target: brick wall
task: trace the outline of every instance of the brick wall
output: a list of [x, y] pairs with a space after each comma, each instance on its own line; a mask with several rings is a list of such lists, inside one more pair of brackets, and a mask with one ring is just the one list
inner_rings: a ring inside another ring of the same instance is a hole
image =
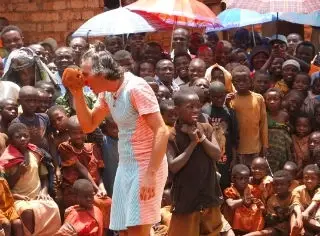
[[103, 11], [104, 4], [104, 0], [24, 0], [0, 0], [0, 16], [6, 17], [10, 22], [12, 24], [19, 26], [23, 31], [26, 45], [27, 44], [38, 42], [48, 37], [55, 38], [60, 45], [63, 45], [67, 36], [76, 29], [88, 19]]

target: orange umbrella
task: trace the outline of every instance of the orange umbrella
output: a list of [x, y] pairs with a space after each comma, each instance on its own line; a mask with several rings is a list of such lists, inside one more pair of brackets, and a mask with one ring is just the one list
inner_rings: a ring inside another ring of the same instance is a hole
[[216, 27], [221, 26], [218, 21], [215, 14], [204, 4], [196, 0], [138, 0], [138, 1], [127, 6], [126, 7], [131, 10], [136, 12], [142, 15], [145, 13], [154, 13], [160, 18], [167, 23], [176, 25], [180, 25], [194, 27]]

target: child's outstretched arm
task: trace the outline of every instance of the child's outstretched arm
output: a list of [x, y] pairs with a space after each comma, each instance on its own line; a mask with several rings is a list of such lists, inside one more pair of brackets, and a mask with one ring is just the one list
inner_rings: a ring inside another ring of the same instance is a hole
[[242, 206], [244, 202], [244, 200], [242, 199], [233, 199], [229, 198], [226, 200], [226, 204], [233, 210], [237, 209], [237, 208]]
[[96, 191], [99, 191], [99, 188], [93, 179], [91, 175], [88, 171], [86, 167], [77, 160], [75, 164], [75, 166], [79, 172], [82, 176], [90, 181], [93, 185]]

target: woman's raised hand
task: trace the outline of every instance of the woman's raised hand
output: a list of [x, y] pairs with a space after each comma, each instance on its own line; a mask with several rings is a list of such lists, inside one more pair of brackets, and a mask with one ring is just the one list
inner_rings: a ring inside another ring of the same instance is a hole
[[78, 68], [66, 68], [64, 71], [62, 78], [62, 82], [65, 87], [69, 89], [69, 90], [74, 96], [77, 92], [81, 92], [83, 87], [85, 86], [85, 80], [83, 75], [80, 69]]

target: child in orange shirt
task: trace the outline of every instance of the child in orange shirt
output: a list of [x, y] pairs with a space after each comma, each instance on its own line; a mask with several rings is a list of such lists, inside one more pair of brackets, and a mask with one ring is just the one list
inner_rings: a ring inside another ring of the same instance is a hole
[[73, 189], [76, 195], [76, 199], [78, 204], [70, 207], [66, 209], [65, 216], [65, 220], [59, 231], [54, 235], [57, 236], [81, 235], [86, 236], [103, 236], [103, 218], [102, 213], [99, 208], [94, 205], [94, 189], [92, 185], [89, 180], [83, 179], [77, 179], [73, 185]]
[[311, 121], [309, 117], [305, 115], [301, 114], [296, 117], [295, 124], [295, 134], [292, 135], [293, 147], [294, 154], [293, 152], [294, 161], [298, 166], [298, 178], [302, 178], [302, 171], [305, 166], [310, 163], [309, 142], [309, 138], [312, 130]]
[[303, 181], [304, 185], [299, 186], [292, 192], [293, 198], [292, 209], [293, 207], [293, 213], [291, 219], [291, 235], [302, 235], [304, 229], [312, 235], [317, 235], [320, 231], [320, 213], [319, 209], [320, 199], [320, 190], [319, 186], [320, 182], [320, 171], [318, 166], [314, 164], [305, 166], [303, 172]]
[[232, 183], [231, 187], [225, 189], [224, 193], [226, 200], [225, 206], [223, 207], [224, 215], [231, 225], [233, 230], [241, 233], [245, 233], [262, 230], [264, 227], [264, 220], [263, 216], [264, 206], [262, 202], [259, 198], [255, 198], [252, 194], [252, 187], [249, 183], [250, 171], [248, 167], [242, 164], [238, 164], [233, 167], [232, 172]]
[[252, 176], [250, 177], [250, 181], [249, 181], [252, 186], [252, 195], [256, 198], [260, 199], [265, 203], [266, 203], [268, 199], [272, 194], [273, 193], [272, 182], [273, 181], [272, 177], [268, 175], [268, 164], [265, 158], [260, 157], [256, 157], [252, 162], [251, 166], [251, 170]]
[[245, 66], [241, 65], [235, 67], [232, 71], [232, 76], [233, 82], [237, 91], [234, 96], [234, 99], [230, 103], [231, 108], [235, 110], [237, 121], [238, 119], [239, 135], [240, 139], [237, 151], [238, 158], [240, 163], [250, 166], [253, 159], [261, 154], [261, 156], [265, 156], [268, 148], [268, 129], [266, 108], [263, 96], [249, 90], [251, 86], [250, 70]]

